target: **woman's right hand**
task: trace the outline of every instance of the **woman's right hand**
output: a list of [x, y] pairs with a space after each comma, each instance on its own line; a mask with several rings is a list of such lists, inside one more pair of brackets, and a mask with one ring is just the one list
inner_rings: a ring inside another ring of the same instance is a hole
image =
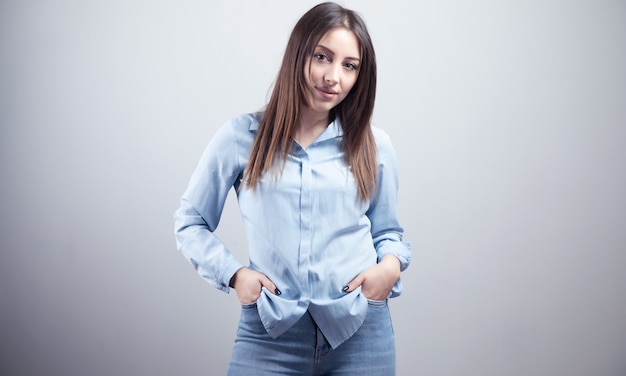
[[237, 294], [237, 296], [241, 304], [250, 304], [255, 302], [259, 299], [262, 287], [264, 287], [276, 295], [281, 295], [280, 291], [268, 277], [262, 273], [250, 269], [246, 267], [238, 269], [231, 279], [230, 286], [234, 288]]

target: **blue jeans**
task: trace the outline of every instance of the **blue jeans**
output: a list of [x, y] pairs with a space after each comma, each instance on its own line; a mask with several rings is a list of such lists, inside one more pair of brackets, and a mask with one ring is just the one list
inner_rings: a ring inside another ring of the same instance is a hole
[[387, 301], [369, 301], [367, 315], [364, 323], [354, 335], [335, 349], [331, 348], [308, 312], [291, 328], [276, 339], [271, 338], [262, 326], [255, 303], [243, 306], [236, 339], [228, 371], [229, 376], [276, 375], [347, 375], [390, 376], [395, 374], [395, 347], [393, 330]]

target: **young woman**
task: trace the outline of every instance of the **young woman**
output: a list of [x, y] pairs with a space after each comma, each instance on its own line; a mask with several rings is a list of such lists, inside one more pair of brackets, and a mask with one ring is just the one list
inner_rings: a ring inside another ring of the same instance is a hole
[[[292, 32], [270, 100], [262, 112], [234, 117], [221, 127], [206, 149], [175, 214], [177, 246], [205, 280], [226, 293], [233, 287], [243, 307], [229, 368], [229, 375], [325, 374], [358, 375], [393, 375], [395, 371], [395, 347], [387, 300], [401, 292], [400, 273], [410, 262], [410, 248], [402, 240], [403, 230], [397, 220], [397, 163], [392, 145], [384, 132], [371, 126], [376, 86], [376, 60], [370, 37], [363, 21], [356, 13], [333, 3], [322, 3], [304, 14]], [[249, 244], [249, 266], [242, 264], [214, 234], [228, 193], [234, 186]]]

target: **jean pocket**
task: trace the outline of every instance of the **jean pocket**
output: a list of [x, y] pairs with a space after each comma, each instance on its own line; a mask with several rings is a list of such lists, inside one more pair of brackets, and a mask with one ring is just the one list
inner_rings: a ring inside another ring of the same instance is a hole
[[375, 300], [367, 298], [366, 298], [369, 306], [380, 307], [384, 307], [386, 306], [388, 301], [387, 299], [381, 300]]
[[252, 302], [254, 303], [245, 304], [241, 304], [242, 309], [252, 309], [256, 307], [257, 306], [257, 302]]

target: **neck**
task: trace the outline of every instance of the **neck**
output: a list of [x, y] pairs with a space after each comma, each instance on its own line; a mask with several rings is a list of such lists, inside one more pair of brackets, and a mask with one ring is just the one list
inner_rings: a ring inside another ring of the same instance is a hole
[[296, 139], [304, 149], [305, 149], [328, 127], [329, 113], [320, 113], [312, 111], [307, 107], [302, 109], [300, 115], [300, 123], [296, 132]]
[[299, 129], [313, 129], [321, 127], [325, 129], [329, 122], [329, 112], [316, 112], [311, 110], [307, 107], [303, 107], [300, 112], [300, 120]]

